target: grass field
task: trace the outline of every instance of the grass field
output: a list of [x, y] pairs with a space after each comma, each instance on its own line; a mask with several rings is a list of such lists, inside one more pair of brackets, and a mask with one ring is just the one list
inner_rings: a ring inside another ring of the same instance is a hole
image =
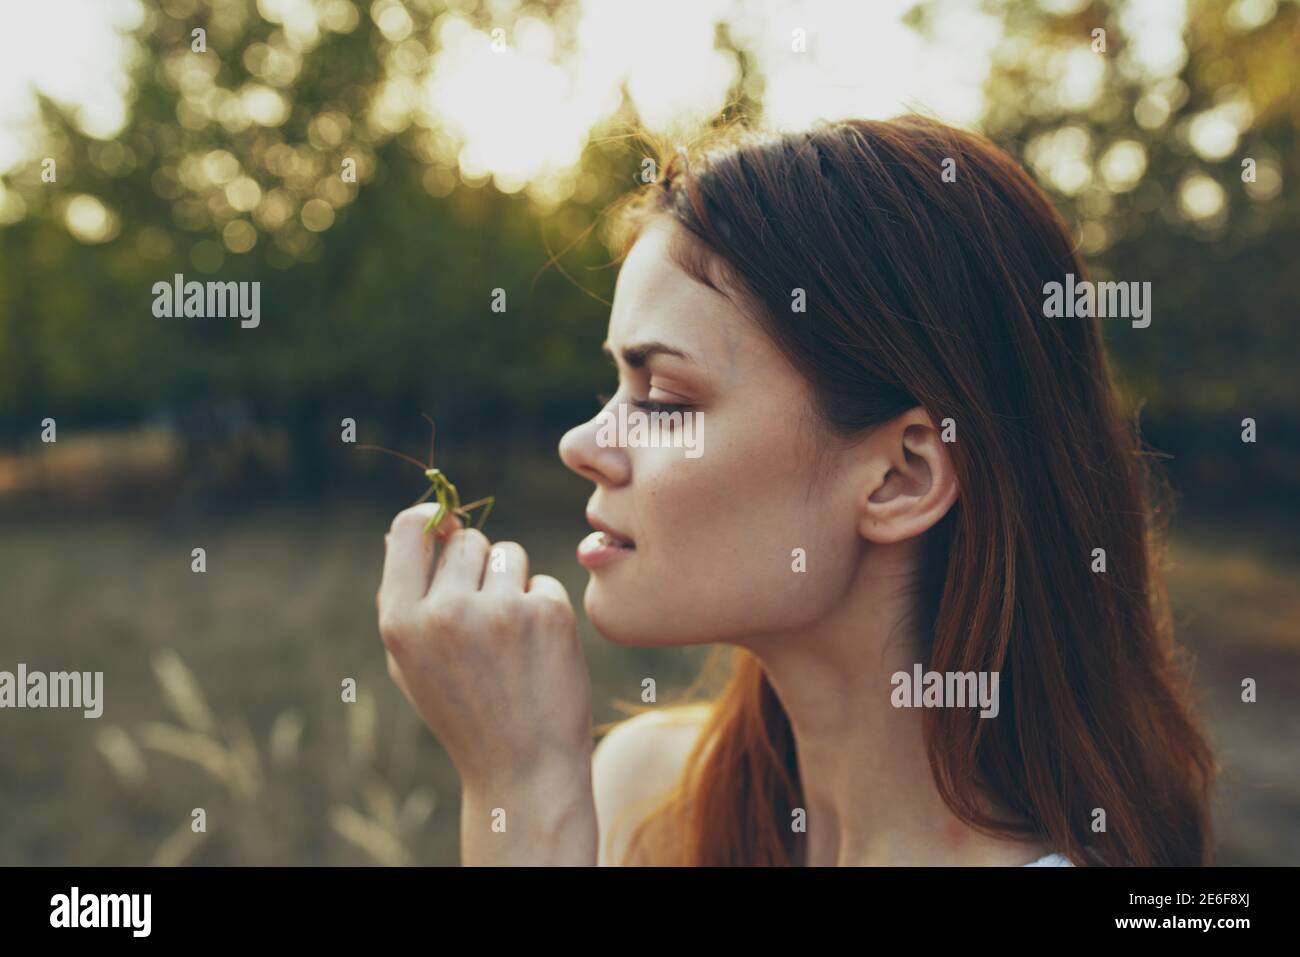
[[[9, 516], [0, 527], [0, 669], [104, 670], [106, 710], [97, 722], [70, 711], [9, 711], [0, 729], [0, 865], [195, 863], [210, 864], [456, 863], [459, 789], [453, 768], [388, 679], [375, 626], [374, 601], [388, 519], [399, 503], [359, 504], [271, 507], [142, 521], [139, 516]], [[1217, 813], [1221, 863], [1276, 864], [1300, 862], [1300, 710], [1299, 558], [1290, 531], [1275, 521], [1215, 523], [1188, 512], [1177, 525], [1169, 575], [1182, 635], [1195, 660], [1194, 676], [1223, 771]], [[533, 567], [559, 576], [579, 608], [586, 575], [573, 559], [573, 547], [587, 529], [581, 515], [587, 488], [572, 482], [556, 488], [514, 488], [491, 518], [493, 538], [516, 538], [529, 548]], [[636, 700], [643, 677], [656, 677], [662, 702], [687, 689], [708, 649], [658, 651], [615, 647], [593, 632], [581, 616], [598, 722], [620, 717], [612, 699]], [[1240, 703], [1240, 682], [1250, 676], [1259, 682], [1259, 703]], [[340, 685], [349, 676], [358, 682], [358, 702], [342, 703]], [[190, 551], [205, 547], [208, 572], [192, 574]], [[195, 807], [205, 811], [207, 832], [196, 836], [189, 825]]]

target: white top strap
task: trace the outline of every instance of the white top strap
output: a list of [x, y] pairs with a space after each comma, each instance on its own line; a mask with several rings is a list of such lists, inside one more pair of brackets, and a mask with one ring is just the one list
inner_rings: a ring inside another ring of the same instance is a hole
[[1023, 866], [1030, 867], [1069, 867], [1074, 866], [1065, 856], [1059, 853], [1052, 853]]

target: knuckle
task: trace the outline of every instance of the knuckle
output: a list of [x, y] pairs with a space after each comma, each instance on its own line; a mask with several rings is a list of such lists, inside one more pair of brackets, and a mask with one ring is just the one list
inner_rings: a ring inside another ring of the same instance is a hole
[[462, 547], [476, 546], [488, 546], [488, 540], [485, 534], [480, 530], [470, 527], [462, 527], [454, 532], [450, 539]]
[[385, 646], [389, 651], [393, 651], [405, 644], [409, 629], [406, 621], [389, 612], [381, 612], [379, 618], [379, 629], [381, 638]]
[[557, 596], [546, 594], [536, 600], [534, 606], [534, 612], [539, 622], [548, 627], [565, 628], [576, 624], [576, 616], [569, 602]]
[[426, 621], [431, 630], [439, 632], [453, 632], [460, 628], [469, 616], [471, 611], [470, 603], [467, 596], [457, 592], [452, 592], [439, 595], [428, 604], [426, 612]]
[[520, 619], [520, 611], [519, 602], [511, 596], [503, 596], [495, 599], [482, 610], [480, 620], [485, 631], [491, 635], [507, 636], [518, 630]]
[[427, 520], [420, 512], [417, 507], [411, 507], [399, 512], [394, 518], [390, 527], [390, 533], [394, 534], [422, 527]]
[[502, 572], [527, 567], [527, 555], [522, 546], [514, 542], [505, 541], [494, 543], [489, 554], [489, 570], [493, 572]]

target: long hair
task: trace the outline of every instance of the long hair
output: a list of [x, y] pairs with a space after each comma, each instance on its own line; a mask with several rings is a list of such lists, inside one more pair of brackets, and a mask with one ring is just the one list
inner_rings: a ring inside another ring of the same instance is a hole
[[[1174, 640], [1160, 572], [1161, 510], [1139, 438], [1115, 390], [1097, 319], [1044, 317], [1045, 284], [1088, 278], [1065, 222], [1026, 173], [991, 141], [922, 116], [818, 123], [802, 133], [725, 130], [693, 148], [669, 152], [652, 140], [661, 175], [620, 204], [627, 253], [649, 220], [666, 215], [680, 228], [672, 256], [690, 276], [744, 302], [745, 307], [809, 383], [826, 436], [847, 441], [917, 405], [956, 428], [952, 452], [960, 498], [927, 541], [918, 590], [926, 671], [999, 672], [1004, 704], [997, 720], [981, 720], [974, 709], [925, 709], [922, 720], [928, 758], [940, 796], [959, 819], [989, 835], [1038, 838], [1079, 864], [1185, 865], [1210, 863], [1211, 792], [1217, 767], [1196, 713]], [[794, 740], [787, 716], [757, 658], [742, 649], [730, 649], [733, 665], [677, 783], [633, 834], [629, 855], [660, 865], [787, 865], [796, 859], [789, 811], [802, 805]], [[983, 811], [980, 789], [988, 789], [1012, 819]], [[806, 313], [790, 309], [795, 288], [806, 291]]]

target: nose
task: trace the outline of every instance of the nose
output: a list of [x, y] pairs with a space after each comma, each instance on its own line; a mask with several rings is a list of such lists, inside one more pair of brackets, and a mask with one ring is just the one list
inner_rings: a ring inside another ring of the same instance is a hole
[[619, 486], [627, 483], [630, 478], [630, 463], [625, 449], [612, 445], [602, 445], [597, 440], [600, 424], [599, 415], [567, 431], [559, 442], [559, 455], [563, 463], [570, 469], [599, 485]]

